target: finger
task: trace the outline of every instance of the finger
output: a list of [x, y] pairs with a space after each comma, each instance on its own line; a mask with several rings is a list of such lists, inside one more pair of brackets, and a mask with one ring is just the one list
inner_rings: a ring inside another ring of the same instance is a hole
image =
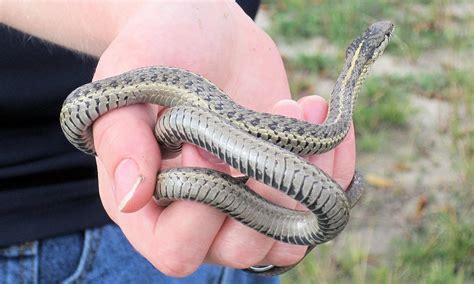
[[[266, 256], [272, 248], [275, 241], [240, 223], [231, 218], [227, 219], [213, 243], [207, 259], [209, 262], [218, 263], [238, 268], [245, 268], [265, 261]], [[250, 187], [258, 194], [267, 200], [285, 207], [294, 208], [296, 202], [280, 192], [259, 183], [253, 180], [249, 180], [247, 184]], [[275, 110], [281, 114], [301, 118], [301, 108], [294, 102], [290, 100], [285, 100], [276, 104]], [[304, 249], [301, 255], [292, 252], [293, 248], [285, 248], [287, 252], [278, 252], [282, 259], [277, 259], [274, 264], [279, 265], [289, 263], [294, 263], [300, 259], [304, 253]]]
[[[303, 111], [304, 120], [311, 123], [318, 124], [323, 123], [327, 116], [328, 106], [324, 98], [317, 96], [308, 96], [301, 98], [298, 102]], [[267, 262], [274, 263], [279, 259], [283, 259], [289, 255], [287, 254], [293, 254], [294, 258], [303, 257], [307, 247], [305, 246], [292, 246], [278, 241], [266, 258]], [[306, 158], [313, 164], [327, 173], [332, 175], [335, 151], [332, 150], [325, 153], [308, 157]], [[297, 204], [296, 209], [301, 210], [306, 210], [301, 204]], [[293, 263], [283, 263], [279, 265], [290, 265]]]
[[[268, 263], [273, 263], [280, 266], [285, 266], [293, 264], [300, 260], [305, 254], [307, 247], [287, 244], [282, 242], [276, 242], [272, 249], [266, 257], [265, 262]], [[327, 105], [325, 101], [322, 97], [314, 96], [308, 100], [307, 97], [299, 100], [298, 103], [301, 110], [301, 115], [295, 118], [318, 124], [323, 122], [326, 116], [327, 110]], [[329, 161], [327, 160], [331, 158], [329, 155], [327, 157], [323, 157], [318, 160], [315, 156], [308, 157], [307, 159], [314, 163], [319, 163], [317, 164], [328, 168], [331, 166]], [[299, 210], [308, 210], [302, 205], [298, 203], [293, 208]], [[285, 112], [284, 108], [280, 110], [278, 104], [276, 111], [281, 114]], [[282, 261], [286, 259], [290, 260], [292, 261]]]
[[102, 201], [102, 204], [109, 217], [116, 223], [118, 223], [118, 212], [119, 212], [115, 198], [113, 186], [113, 179], [109, 175], [104, 165], [98, 157], [96, 157], [98, 176], [99, 194]]
[[352, 123], [347, 135], [341, 143], [335, 149], [335, 156], [333, 168], [333, 177], [338, 184], [340, 184], [342, 188], [347, 189], [354, 175], [355, 170], [356, 152], [355, 133], [353, 124]]
[[159, 269], [156, 262], [153, 257], [153, 253], [157, 246], [154, 228], [162, 208], [158, 207], [152, 200], [138, 211], [131, 213], [122, 213], [116, 205], [113, 189], [113, 180], [108, 174], [105, 165], [97, 158], [97, 163], [99, 187], [99, 192], [104, 208], [112, 220], [120, 227], [122, 231], [133, 246], [138, 251]]
[[[326, 102], [323, 97], [317, 96], [306, 96], [299, 100], [299, 103], [303, 109], [305, 118], [306, 121], [312, 123], [316, 124], [320, 124], [324, 122], [326, 118], [328, 110], [328, 106]], [[328, 151], [328, 152], [308, 157], [308, 160], [326, 173], [331, 176], [333, 172], [333, 168], [335, 151], [333, 150]]]
[[156, 117], [155, 110], [147, 105], [133, 105], [125, 108], [117, 109], [100, 117], [94, 124], [93, 129], [94, 143], [98, 157], [102, 162], [108, 174], [113, 180], [113, 184], [112, 189], [114, 193], [114, 201], [119, 209], [124, 212], [132, 212], [141, 208], [150, 201], [156, 182], [156, 177], [160, 164], [160, 152], [152, 131], [155, 117]]
[[[203, 263], [209, 249], [214, 239], [225, 219], [225, 215], [210, 206], [190, 201], [177, 201], [170, 204], [162, 213], [156, 225], [157, 238], [156, 240], [159, 244], [159, 248], [155, 250], [156, 258], [161, 260], [167, 270], [167, 275], [184, 276], [194, 271]], [[208, 156], [203, 157], [197, 147], [191, 145], [185, 144], [182, 150], [182, 160], [183, 166], [211, 168], [225, 172], [229, 172], [229, 167], [222, 163], [217, 164], [210, 161]]]
[[[131, 244], [160, 271], [169, 276], [180, 277], [186, 276], [194, 272], [203, 261], [211, 242], [223, 221], [225, 217], [217, 212], [212, 208], [192, 202], [175, 202], [166, 208], [158, 207], [153, 201], [149, 201], [144, 207], [134, 213], [123, 213], [109, 200], [113, 199], [113, 192], [107, 189], [113, 187], [113, 180], [106, 178], [107, 172], [103, 164], [99, 159], [98, 163], [100, 191], [104, 206], [111, 217], [120, 227]], [[193, 156], [194, 163], [200, 163], [205, 166], [206, 161], [202, 161], [191, 145], [184, 145], [183, 150], [183, 156]], [[211, 216], [202, 217], [197, 211], [203, 210], [211, 211]], [[198, 226], [189, 233], [189, 227]], [[186, 207], [178, 209], [180, 203]], [[212, 224], [217, 224], [213, 230]], [[213, 236], [206, 237], [209, 234]], [[179, 214], [176, 214], [177, 209]]]
[[[119, 226], [131, 245], [153, 265], [157, 269], [166, 275], [174, 277], [182, 277], [191, 273], [195, 270], [195, 266], [190, 266], [188, 261], [179, 261], [185, 259], [182, 255], [186, 256], [186, 249], [181, 250], [170, 254], [165, 245], [160, 242], [161, 228], [158, 224], [164, 209], [151, 200], [143, 207], [138, 211], [131, 213], [126, 213], [120, 212], [113, 202], [109, 201], [113, 199], [113, 193], [110, 189], [113, 185], [113, 180], [106, 177], [107, 171], [100, 159], [98, 162], [99, 182], [100, 195], [103, 202], [104, 207], [109, 215]], [[188, 244], [185, 248], [190, 246], [192, 244]]]

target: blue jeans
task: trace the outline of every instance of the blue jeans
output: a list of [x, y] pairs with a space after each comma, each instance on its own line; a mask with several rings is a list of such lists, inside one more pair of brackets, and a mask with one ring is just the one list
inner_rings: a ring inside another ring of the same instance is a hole
[[151, 283], [207, 283], [272, 284], [279, 283], [279, 277], [266, 277], [253, 275], [239, 270], [210, 265], [203, 265], [193, 274], [184, 278], [171, 278], [164, 275], [157, 270], [145, 259], [133, 249], [117, 226], [113, 225], [107, 225], [101, 228], [89, 229], [84, 232], [16, 245], [0, 249], [0, 283]]

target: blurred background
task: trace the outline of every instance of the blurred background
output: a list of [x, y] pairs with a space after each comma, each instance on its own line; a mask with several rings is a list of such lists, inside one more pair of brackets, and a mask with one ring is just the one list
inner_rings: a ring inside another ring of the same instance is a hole
[[474, 11], [474, 3], [470, 1], [423, 0], [407, 1], [380, 1], [264, 0], [256, 21], [276, 42], [284, 59], [294, 99], [313, 94], [329, 97], [336, 78], [342, 68], [346, 46], [372, 23], [381, 20], [389, 20], [396, 24], [395, 34], [385, 53], [372, 68], [360, 94], [355, 115], [358, 154], [357, 167], [365, 175], [368, 185], [365, 197], [352, 212], [351, 221], [343, 233], [334, 240], [319, 247], [294, 270], [283, 277], [283, 283], [474, 283]]

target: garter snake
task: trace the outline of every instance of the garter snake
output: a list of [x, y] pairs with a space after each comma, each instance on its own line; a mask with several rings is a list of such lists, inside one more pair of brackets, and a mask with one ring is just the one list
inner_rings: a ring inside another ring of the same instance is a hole
[[[309, 246], [308, 252], [316, 245], [331, 240], [343, 230], [349, 219], [349, 210], [362, 194], [360, 177], [356, 175], [347, 193], [330, 177], [299, 156], [326, 152], [339, 144], [348, 132], [359, 89], [367, 74], [368, 68], [383, 52], [393, 31], [393, 24], [385, 21], [373, 24], [359, 37], [354, 40], [346, 50], [345, 65], [337, 80], [330, 99], [328, 117], [323, 124], [317, 125], [282, 116], [256, 112], [236, 104], [214, 84], [197, 74], [177, 68], [167, 67], [145, 67], [84, 85], [73, 91], [64, 102], [60, 116], [61, 127], [68, 140], [79, 149], [88, 154], [95, 154], [91, 126], [98, 117], [114, 109], [140, 103], [150, 103], [170, 107], [158, 120], [155, 130], [156, 137], [163, 149], [178, 151], [183, 142], [193, 143], [209, 151], [245, 175], [281, 191], [303, 204], [310, 211], [299, 211], [282, 208], [263, 199], [246, 187], [245, 182], [222, 173], [207, 169], [189, 168], [163, 170], [158, 175], [154, 196], [163, 202], [179, 199], [188, 199], [206, 203], [217, 208], [250, 227], [274, 239], [290, 243]], [[270, 275], [281, 273], [292, 267], [268, 267], [249, 267], [250, 272]]]

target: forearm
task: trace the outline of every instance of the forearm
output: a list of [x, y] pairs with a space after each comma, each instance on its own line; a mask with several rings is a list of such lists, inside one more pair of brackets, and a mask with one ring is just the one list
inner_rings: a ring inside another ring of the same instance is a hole
[[16, 1], [6, 1], [0, 0], [0, 22], [30, 34], [72, 49], [80, 51], [96, 56], [100, 56], [130, 17], [142, 6], [143, 1], [127, 1], [123, 2], [119, 1], [28, 1], [24, 2]]
[[[271, 97], [256, 94], [252, 96], [248, 95], [258, 89], [260, 94], [267, 94], [266, 86], [261, 84], [262, 78], [276, 80], [280, 86], [279, 90], [287, 90], [286, 78], [275, 79], [275, 73], [283, 67], [281, 60], [263, 60], [270, 57], [278, 58], [279, 54], [273, 42], [242, 10], [234, 0], [200, 0], [176, 1], [166, 0], [110, 1], [50, 1], [38, 0], [27, 3], [0, 0], [0, 21], [17, 29], [72, 49], [82, 51], [101, 58], [95, 73], [95, 80], [112, 76], [139, 67], [154, 65], [174, 66], [193, 71], [206, 77], [223, 89], [231, 90], [242, 83], [240, 77], [245, 74], [252, 83], [245, 84], [249, 89], [237, 94], [230, 92], [231, 96], [242, 105], [268, 112], [275, 101], [287, 97], [287, 93], [271, 94]], [[266, 72], [256, 72], [260, 68]]]

